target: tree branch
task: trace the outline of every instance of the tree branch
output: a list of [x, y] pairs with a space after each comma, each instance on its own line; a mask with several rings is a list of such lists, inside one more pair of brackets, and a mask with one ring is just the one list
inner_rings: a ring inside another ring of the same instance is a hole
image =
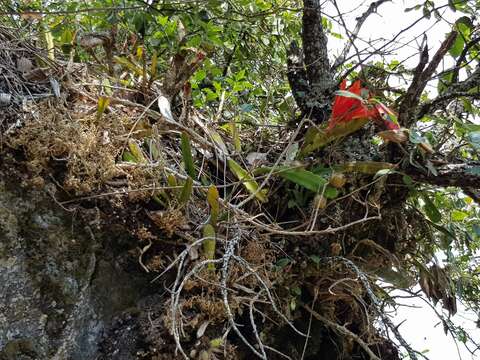
[[[475, 99], [480, 99], [480, 67], [479, 65], [469, 78], [464, 81], [458, 82], [449, 86], [445, 93], [438, 96], [434, 99], [421, 105], [421, 106], [416, 116], [418, 120], [427, 114], [431, 113], [447, 105], [453, 99], [460, 97], [469, 97]], [[475, 87], [479, 87], [478, 91], [472, 92], [471, 90], [475, 88]]]
[[288, 52], [288, 57], [287, 64], [288, 70], [287, 75], [290, 87], [292, 91], [293, 96], [298, 106], [302, 112], [306, 112], [307, 107], [306, 104], [306, 99], [310, 92], [310, 86], [309, 86], [306, 72], [303, 61], [303, 55], [300, 49], [295, 41], [290, 44], [290, 48]]
[[399, 123], [405, 127], [410, 127], [416, 119], [415, 113], [419, 103], [421, 95], [427, 83], [435, 71], [440, 62], [448, 51], [453, 45], [458, 34], [456, 31], [452, 31], [443, 42], [435, 54], [430, 63], [426, 66], [428, 59], [428, 49], [426, 43], [421, 55], [419, 64], [416, 69], [413, 80], [408, 90], [399, 107]]
[[[331, 69], [334, 70], [344, 62], [353, 45], [356, 39], [361, 28], [368, 17], [372, 14], [376, 12], [379, 6], [386, 2], [393, 1], [391, 0], [377, 0], [379, 1], [372, 2], [368, 8], [360, 17], [356, 18], [357, 23], [353, 31], [349, 36], [349, 39], [341, 53], [335, 61]], [[349, 31], [345, 28], [348, 36]]]
[[404, 170], [406, 174], [413, 178], [416, 181], [442, 187], [458, 187], [464, 189], [469, 189], [469, 191], [473, 191], [476, 189], [480, 189], [480, 162], [473, 162], [469, 163], [447, 164], [436, 169], [438, 173], [437, 175], [429, 173], [428, 174], [415, 167], [411, 167]]
[[310, 87], [306, 107], [307, 105], [311, 117], [318, 122], [324, 121], [328, 118], [330, 107], [332, 87], [334, 86], [333, 75], [331, 71], [328, 56], [327, 39], [322, 24], [320, 0], [304, 0], [303, 24], [302, 33], [304, 60], [308, 82]]

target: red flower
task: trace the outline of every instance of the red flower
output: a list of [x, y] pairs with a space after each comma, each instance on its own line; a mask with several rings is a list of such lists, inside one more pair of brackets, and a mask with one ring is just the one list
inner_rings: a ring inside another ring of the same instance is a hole
[[399, 128], [396, 122], [396, 116], [394, 112], [381, 103], [370, 101], [369, 90], [361, 87], [361, 80], [356, 81], [346, 90], [346, 80], [343, 80], [340, 86], [341, 91], [348, 91], [351, 95], [345, 94], [340, 94], [335, 97], [331, 115], [327, 129], [329, 130], [341, 123], [346, 123], [358, 119], [371, 119], [382, 123], [386, 128], [391, 130]]

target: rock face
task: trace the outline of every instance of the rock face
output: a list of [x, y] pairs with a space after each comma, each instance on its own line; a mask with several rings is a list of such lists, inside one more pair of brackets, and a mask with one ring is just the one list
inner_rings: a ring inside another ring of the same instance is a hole
[[[129, 334], [129, 344], [113, 346], [106, 336], [115, 336], [115, 330], [111, 328], [127, 322], [117, 320], [136, 307], [140, 298], [144, 297], [148, 284], [143, 274], [125, 272], [113, 259], [112, 250], [103, 248], [104, 236], [81, 226], [74, 213], [69, 213], [59, 207], [45, 191], [27, 191], [8, 181], [6, 175], [0, 171], [0, 360], [47, 359], [96, 359], [104, 356], [109, 359], [136, 359], [138, 345], [135, 341], [139, 334]], [[113, 232], [108, 242], [115, 243], [116, 237], [121, 235]], [[127, 315], [131, 322], [138, 321], [138, 315]]]

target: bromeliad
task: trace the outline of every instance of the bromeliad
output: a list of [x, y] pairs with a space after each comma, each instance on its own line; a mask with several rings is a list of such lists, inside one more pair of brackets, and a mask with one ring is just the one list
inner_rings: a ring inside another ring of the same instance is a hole
[[340, 90], [336, 91], [336, 97], [335, 97], [331, 116], [329, 120], [327, 130], [333, 129], [336, 125], [360, 119], [370, 119], [376, 122], [388, 130], [397, 130], [399, 127], [396, 114], [392, 110], [376, 99], [371, 97], [368, 89], [362, 87], [360, 79], [356, 81], [346, 90], [346, 80], [343, 80], [340, 86]]

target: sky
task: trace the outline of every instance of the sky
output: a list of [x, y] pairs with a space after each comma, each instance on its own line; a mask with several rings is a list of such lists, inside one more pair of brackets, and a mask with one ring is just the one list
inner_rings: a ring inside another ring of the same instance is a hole
[[[425, 354], [430, 360], [480, 359], [480, 350], [476, 356], [472, 356], [460, 343], [458, 351], [451, 335], [446, 336], [442, 325], [432, 309], [421, 300], [402, 299], [403, 306], [399, 308], [393, 319], [397, 325], [402, 323], [399, 329], [406, 340], [416, 349], [420, 351], [428, 350]], [[441, 12], [446, 21], [437, 22], [434, 16], [429, 20], [423, 20], [397, 39], [402, 45], [397, 49], [394, 57], [399, 60], [406, 59], [405, 66], [414, 67], [418, 62], [418, 50], [424, 33], [427, 37], [431, 57], [439, 46], [445, 37], [451, 30], [451, 26], [462, 14], [453, 12], [447, 8]], [[421, 11], [404, 12], [404, 9], [425, 2], [421, 1], [394, 0], [382, 5], [378, 10], [378, 14], [373, 14], [368, 18], [359, 34], [359, 38], [366, 40], [388, 39], [398, 34], [400, 30], [406, 28], [423, 15]], [[352, 30], [355, 25], [355, 18], [364, 12], [372, 0], [363, 1], [357, 0], [337, 0], [341, 12], [350, 13], [345, 16], [346, 25]], [[466, 312], [464, 307], [459, 303], [459, 311], [452, 319], [456, 324], [460, 325], [474, 338], [480, 341], [480, 329], [476, 328], [475, 322], [477, 318], [474, 314]], [[329, 47], [333, 54], [338, 54], [344, 46], [345, 40], [329, 38]], [[325, 6], [324, 10], [327, 15], [335, 17], [338, 13], [334, 6], [329, 2]], [[340, 25], [334, 24], [333, 31], [344, 34]], [[436, 95], [436, 86], [430, 86], [427, 90], [432, 95]], [[436, 6], [446, 4], [447, 0], [434, 2]], [[442, 311], [439, 304], [436, 311]], [[439, 66], [447, 66], [450, 64], [442, 64]]]

